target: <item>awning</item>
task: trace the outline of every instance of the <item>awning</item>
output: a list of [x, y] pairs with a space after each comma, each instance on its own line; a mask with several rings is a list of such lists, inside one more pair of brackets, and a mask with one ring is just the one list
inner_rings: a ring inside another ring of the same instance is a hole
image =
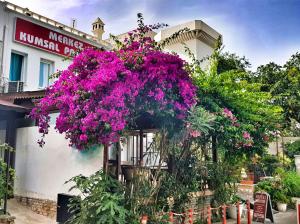
[[21, 112], [25, 112], [29, 111], [29, 108], [28, 108], [14, 104], [11, 102], [5, 100], [1, 100], [0, 98], [0, 110], [12, 111]]

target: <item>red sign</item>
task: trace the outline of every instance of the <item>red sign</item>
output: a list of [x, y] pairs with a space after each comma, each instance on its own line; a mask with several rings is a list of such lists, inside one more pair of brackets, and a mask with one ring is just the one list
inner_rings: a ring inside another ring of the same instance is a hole
[[68, 56], [72, 53], [79, 49], [85, 49], [83, 48], [94, 47], [90, 44], [86, 43], [74, 38], [49, 29], [44, 27], [20, 18], [16, 18], [15, 35], [15, 41], [23, 44], [31, 46], [57, 54], [64, 56]]
[[300, 203], [298, 200], [297, 203], [297, 224], [300, 224]]
[[254, 203], [254, 208], [253, 219], [254, 221], [263, 223], [265, 222], [266, 214], [267, 209], [268, 195], [263, 193], [257, 193], [255, 194]]

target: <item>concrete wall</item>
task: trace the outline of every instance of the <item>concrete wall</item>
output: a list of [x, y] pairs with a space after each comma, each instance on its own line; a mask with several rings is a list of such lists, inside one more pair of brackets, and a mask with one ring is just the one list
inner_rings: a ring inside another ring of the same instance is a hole
[[5, 9], [5, 4], [0, 2], [0, 42], [3, 34], [4, 26], [6, 26], [5, 41], [4, 46], [3, 69], [3, 74], [0, 74], [9, 79], [11, 52], [15, 52], [21, 54], [25, 56], [25, 64], [22, 76], [21, 78], [24, 83], [24, 91], [33, 91], [41, 89], [38, 87], [39, 81], [40, 63], [41, 59], [48, 61], [53, 63], [54, 67], [53, 71], [62, 70], [66, 68], [70, 63], [70, 61], [63, 61], [64, 57], [42, 50], [32, 47], [21, 44], [13, 41], [14, 37], [15, 21], [17, 17], [27, 20], [55, 31], [55, 32], [63, 34], [94, 45], [96, 44], [80, 37], [51, 26], [42, 22], [35, 20], [28, 16], [16, 13], [12, 11]]
[[[195, 39], [193, 39], [185, 42], [184, 45], [182, 43], [178, 43], [166, 46], [164, 50], [168, 52], [174, 52], [178, 54], [181, 58], [188, 62], [191, 62], [191, 59], [185, 51], [185, 46], [189, 48], [196, 58], [196, 59], [200, 60], [206, 57], [211, 55], [214, 49], [199, 40]], [[201, 64], [202, 69], [207, 69], [209, 63], [208, 59]]]
[[277, 154], [277, 149], [279, 153], [282, 153], [283, 149], [283, 145], [289, 142], [293, 142], [300, 139], [300, 137], [280, 137], [276, 143], [276, 141], [272, 142], [269, 144], [269, 148], [268, 150], [270, 154], [275, 155]]
[[50, 132], [45, 139], [46, 143], [44, 148], [40, 148], [37, 143], [40, 135], [36, 126], [17, 129], [16, 158], [15, 168], [17, 177], [15, 183], [15, 194], [27, 197], [56, 200], [57, 193], [67, 193], [70, 186], [64, 184], [65, 181], [78, 174], [89, 175], [100, 169], [103, 163], [102, 158], [102, 149], [98, 147], [89, 150], [85, 152], [81, 152], [68, 146], [68, 141], [63, 137], [65, 136], [55, 132], [54, 125], [51, 125]]
[[[10, 66], [11, 52], [15, 52], [21, 54], [25, 56], [25, 60], [22, 77], [21, 78], [24, 83], [24, 91], [30, 91], [39, 90], [38, 84], [39, 84], [40, 61], [42, 59], [53, 62], [54, 66], [54, 71], [61, 70], [67, 67], [70, 62], [68, 61], [63, 61], [63, 57], [41, 50], [21, 44], [17, 43], [13, 41], [14, 35], [14, 25], [17, 14], [12, 12], [6, 11], [0, 11], [0, 29], [1, 31], [0, 36], [2, 37], [3, 28], [6, 24], [6, 31], [4, 47], [3, 66], [3, 76], [9, 79]], [[28, 17], [17, 15], [21, 18], [28, 19]], [[43, 23], [34, 22], [40, 25]]]

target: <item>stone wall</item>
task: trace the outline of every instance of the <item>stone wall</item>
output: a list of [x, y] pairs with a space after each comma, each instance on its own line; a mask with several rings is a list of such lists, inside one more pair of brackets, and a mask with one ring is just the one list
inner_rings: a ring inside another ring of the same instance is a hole
[[29, 208], [34, 212], [38, 214], [46, 216], [52, 218], [56, 218], [57, 205], [58, 204], [54, 201], [43, 199], [32, 198], [20, 196], [15, 196], [16, 200], [23, 205]]
[[0, 224], [14, 224], [15, 222], [15, 217], [13, 216], [5, 215], [1, 215], [0, 218]]

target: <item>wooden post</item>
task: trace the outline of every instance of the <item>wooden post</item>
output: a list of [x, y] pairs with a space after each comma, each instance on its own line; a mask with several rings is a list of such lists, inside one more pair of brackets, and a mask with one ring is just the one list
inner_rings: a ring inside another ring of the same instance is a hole
[[141, 224], [147, 224], [148, 219], [147, 215], [143, 215], [141, 220]]
[[103, 160], [103, 171], [106, 175], [108, 171], [108, 145], [106, 144], [104, 145]]
[[226, 205], [223, 205], [222, 208], [222, 219], [223, 217], [222, 221], [223, 219], [222, 224], [226, 224]]
[[169, 212], [169, 223], [171, 224], [175, 223], [174, 222], [173, 212], [171, 212], [173, 211]]
[[143, 164], [143, 152], [144, 154], [143, 149], [143, 130], [140, 130], [139, 133], [140, 143], [139, 148], [140, 146], [139, 155], [139, 165], [142, 166]]
[[[16, 112], [10, 111], [8, 114], [6, 126], [5, 141], [8, 145], [14, 148], [15, 148], [16, 144], [16, 125], [15, 121], [16, 117]], [[6, 187], [8, 190], [10, 179], [10, 174], [9, 169], [15, 167], [15, 152], [11, 152], [7, 150], [4, 153], [4, 161], [5, 161], [7, 165], [6, 170]], [[5, 214], [7, 210], [7, 204], [8, 194], [7, 192], [4, 196], [4, 206], [3, 208]]]
[[189, 209], [188, 212], [189, 212], [188, 217], [189, 218], [188, 223], [191, 224], [193, 223], [193, 209]]
[[251, 201], [247, 200], [247, 216], [248, 224], [251, 224], [252, 223], [251, 216], [250, 206], [250, 202]]
[[207, 224], [211, 224], [211, 206], [208, 206], [207, 211]]
[[240, 208], [240, 203], [239, 200], [236, 204], [237, 208], [237, 224], [241, 224]]
[[213, 162], [217, 163], [218, 159], [217, 152], [217, 139], [215, 135], [213, 135], [212, 138], [212, 158]]
[[119, 180], [120, 178], [119, 179], [121, 172], [122, 174], [121, 167], [121, 153], [120, 138], [118, 143], [117, 141], [117, 149], [116, 164], [116, 179]]

